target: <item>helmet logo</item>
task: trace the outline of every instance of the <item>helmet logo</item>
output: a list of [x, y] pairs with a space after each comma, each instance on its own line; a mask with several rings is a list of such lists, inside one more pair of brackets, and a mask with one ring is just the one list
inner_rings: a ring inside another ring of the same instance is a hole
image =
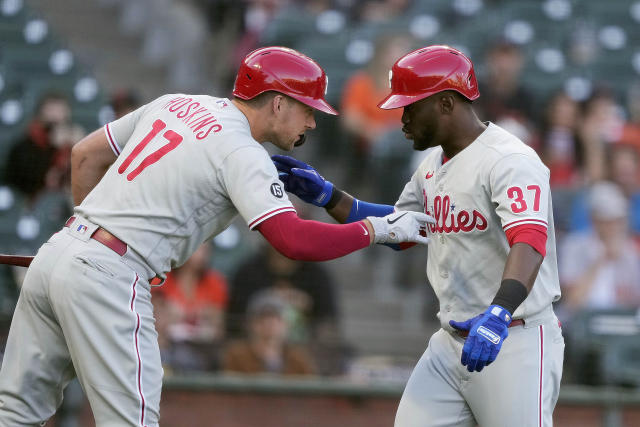
[[392, 86], [392, 82], [393, 74], [392, 70], [389, 70], [389, 87], [391, 90]]

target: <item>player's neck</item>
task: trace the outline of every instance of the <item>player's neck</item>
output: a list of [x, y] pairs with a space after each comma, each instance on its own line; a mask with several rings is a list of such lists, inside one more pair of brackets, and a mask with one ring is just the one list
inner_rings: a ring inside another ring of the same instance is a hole
[[464, 120], [456, 122], [459, 125], [453, 126], [449, 134], [450, 136], [447, 141], [442, 143], [441, 145], [446, 158], [450, 159], [463, 150], [472, 143], [486, 130], [487, 126], [479, 120], [474, 113], [470, 116], [465, 118]]
[[261, 144], [267, 141], [267, 135], [263, 113], [259, 110], [237, 99], [233, 99], [231, 102], [243, 113], [249, 123], [252, 137]]

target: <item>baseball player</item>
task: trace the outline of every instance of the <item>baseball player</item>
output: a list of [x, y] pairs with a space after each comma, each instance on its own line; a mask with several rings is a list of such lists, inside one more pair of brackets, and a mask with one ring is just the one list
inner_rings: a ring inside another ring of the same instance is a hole
[[[395, 63], [390, 74], [391, 92], [378, 106], [385, 109], [404, 108], [402, 119], [404, 133], [417, 151], [433, 147], [405, 187], [395, 205], [395, 209], [425, 212], [433, 216], [437, 222], [427, 227], [432, 241], [428, 252], [427, 276], [439, 300], [441, 329], [435, 333], [407, 383], [396, 416], [395, 427], [475, 426], [489, 427], [514, 426], [552, 426], [552, 413], [558, 396], [565, 342], [551, 304], [560, 297], [548, 170], [534, 151], [511, 134], [492, 123], [482, 123], [473, 111], [472, 102], [479, 94], [472, 63], [461, 52], [446, 46], [429, 46], [407, 54]], [[286, 188], [306, 200], [317, 201], [316, 194], [326, 193], [328, 211], [337, 221], [348, 223], [369, 215], [387, 215], [394, 207], [363, 202], [335, 188], [308, 165], [286, 156], [273, 156]]]
[[275, 247], [288, 257], [304, 260], [328, 260], [377, 243], [408, 241], [426, 243], [419, 230], [432, 220], [424, 213], [408, 212], [341, 225], [300, 220], [284, 191], [276, 170], [262, 144], [268, 141], [286, 151], [304, 142], [306, 131], [315, 128], [314, 110], [338, 114], [324, 99], [327, 81], [324, 71], [311, 59], [291, 49], [270, 46], [250, 53], [239, 68], [232, 99], [198, 95], [165, 95], [90, 134], [72, 149], [72, 191], [76, 208], [64, 227], [42, 246], [27, 272], [13, 319], [0, 376], [0, 427], [43, 425], [59, 406], [64, 386], [77, 374], [90, 403], [97, 426], [158, 426], [162, 371], [150, 295], [150, 280], [184, 263], [202, 242], [221, 232], [239, 212], [251, 229], [257, 230]]

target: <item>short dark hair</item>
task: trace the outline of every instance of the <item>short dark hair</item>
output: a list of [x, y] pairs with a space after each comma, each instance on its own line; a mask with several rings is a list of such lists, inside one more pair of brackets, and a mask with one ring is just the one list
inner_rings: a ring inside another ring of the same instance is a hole
[[279, 95], [277, 94], [283, 95], [278, 92], [274, 91], [266, 91], [252, 98], [247, 100], [236, 97], [234, 98], [251, 105], [257, 108], [261, 108], [272, 100], [274, 96]]

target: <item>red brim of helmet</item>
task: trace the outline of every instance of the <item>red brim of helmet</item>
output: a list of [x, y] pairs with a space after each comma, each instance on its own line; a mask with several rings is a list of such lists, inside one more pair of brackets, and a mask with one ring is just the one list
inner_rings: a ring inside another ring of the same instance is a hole
[[329, 105], [324, 99], [320, 99], [308, 97], [292, 95], [293, 94], [286, 94], [289, 96], [315, 109], [326, 113], [332, 115], [339, 115], [338, 111]]
[[414, 96], [408, 95], [400, 95], [392, 93], [383, 99], [378, 105], [379, 108], [384, 109], [392, 109], [401, 108], [420, 100], [430, 95], [424, 94]]

